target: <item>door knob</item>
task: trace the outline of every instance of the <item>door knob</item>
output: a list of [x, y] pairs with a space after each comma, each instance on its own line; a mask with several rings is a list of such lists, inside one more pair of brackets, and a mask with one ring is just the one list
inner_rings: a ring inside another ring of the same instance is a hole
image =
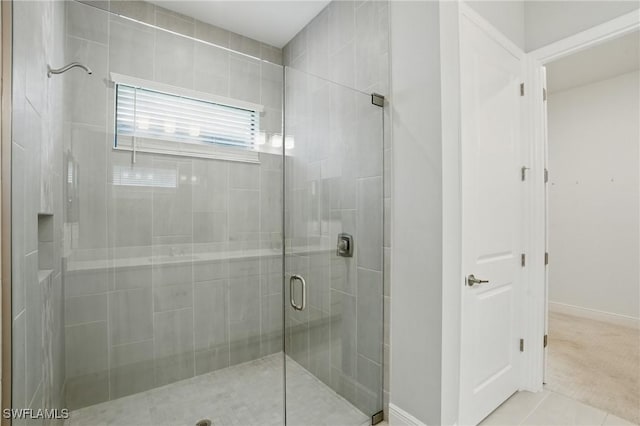
[[471, 287], [477, 284], [488, 283], [489, 281], [476, 278], [473, 274], [472, 274], [467, 277], [467, 285]]

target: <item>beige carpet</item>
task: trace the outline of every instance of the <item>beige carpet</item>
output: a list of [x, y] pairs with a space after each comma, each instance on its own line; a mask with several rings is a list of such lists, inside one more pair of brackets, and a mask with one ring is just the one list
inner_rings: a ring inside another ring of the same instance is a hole
[[640, 423], [640, 330], [614, 325], [607, 323], [556, 313], [549, 313], [549, 338], [547, 370], [546, 374], [547, 388], [636, 423]]

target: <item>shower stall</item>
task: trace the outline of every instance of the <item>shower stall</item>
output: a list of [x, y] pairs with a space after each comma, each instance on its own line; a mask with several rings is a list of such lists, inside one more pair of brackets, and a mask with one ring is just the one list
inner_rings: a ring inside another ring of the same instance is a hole
[[[70, 411], [70, 419], [37, 420], [45, 424], [88, 425], [272, 425], [359, 425], [381, 421], [383, 371], [383, 98], [319, 78], [283, 61], [282, 50], [143, 2], [42, 1], [13, 1], [11, 184], [11, 407]], [[32, 424], [30, 418], [14, 418], [14, 424]]]

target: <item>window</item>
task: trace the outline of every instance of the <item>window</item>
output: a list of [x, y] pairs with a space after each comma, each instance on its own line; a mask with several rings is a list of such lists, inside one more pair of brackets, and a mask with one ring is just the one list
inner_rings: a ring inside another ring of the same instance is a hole
[[259, 120], [262, 106], [174, 87], [113, 74], [112, 77], [115, 83], [115, 148], [136, 151], [215, 158], [240, 161], [258, 162], [257, 148], [259, 131]]

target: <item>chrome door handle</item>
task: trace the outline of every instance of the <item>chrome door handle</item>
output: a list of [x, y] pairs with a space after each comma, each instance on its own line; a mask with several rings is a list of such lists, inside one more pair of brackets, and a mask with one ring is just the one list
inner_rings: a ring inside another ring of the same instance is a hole
[[[306, 282], [302, 276], [294, 274], [290, 278], [290, 303], [292, 307], [296, 310], [301, 311], [305, 309], [306, 305]], [[302, 303], [298, 305], [295, 301], [294, 295], [293, 286], [294, 281], [300, 281], [302, 288]]]
[[471, 287], [477, 284], [488, 283], [489, 281], [476, 278], [473, 274], [472, 274], [468, 276], [466, 280], [468, 286]]

